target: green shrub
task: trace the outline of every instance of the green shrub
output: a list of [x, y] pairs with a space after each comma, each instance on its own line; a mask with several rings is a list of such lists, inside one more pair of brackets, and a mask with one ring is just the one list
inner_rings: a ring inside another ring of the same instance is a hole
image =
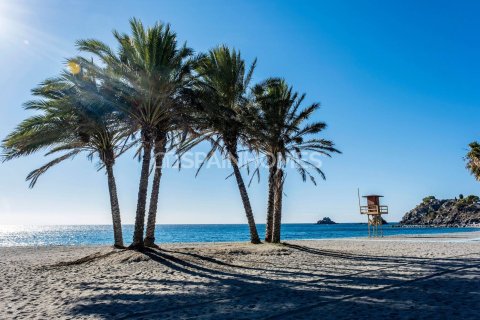
[[427, 204], [436, 199], [434, 196], [428, 196], [422, 199], [423, 203], [423, 204]]
[[480, 201], [480, 199], [478, 196], [474, 195], [470, 195], [465, 198], [461, 198], [461, 199], [457, 201], [456, 205], [458, 208], [462, 208], [468, 205], [470, 205], [476, 203]]
[[479, 202], [480, 198], [478, 196], [474, 195], [470, 195], [465, 198], [465, 201], [466, 199], [467, 203], [472, 204], [478, 202]]

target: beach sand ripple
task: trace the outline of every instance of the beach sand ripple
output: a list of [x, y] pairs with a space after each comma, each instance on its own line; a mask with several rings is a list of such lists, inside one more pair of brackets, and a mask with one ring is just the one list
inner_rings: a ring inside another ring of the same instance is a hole
[[0, 319], [7, 319], [203, 319], [349, 319], [386, 318], [395, 319], [446, 318], [478, 319], [480, 301], [480, 232], [453, 235], [437, 235], [430, 237], [402, 236], [375, 240], [353, 239], [314, 241], [293, 241], [280, 245], [253, 245], [242, 243], [210, 244], [164, 244], [160, 250], [149, 250], [143, 253], [102, 247], [14, 247], [0, 248]]

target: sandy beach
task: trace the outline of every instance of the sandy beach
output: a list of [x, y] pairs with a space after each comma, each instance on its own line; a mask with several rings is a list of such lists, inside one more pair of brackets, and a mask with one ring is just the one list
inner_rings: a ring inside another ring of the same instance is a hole
[[97, 319], [300, 319], [384, 318], [397, 319], [472, 319], [477, 318], [480, 305], [480, 232], [452, 234], [392, 237], [380, 239], [351, 239], [312, 241], [291, 241], [281, 245], [253, 245], [244, 243], [163, 245], [162, 249], [140, 253], [103, 247], [0, 247], [0, 319], [76, 319], [80, 318]]

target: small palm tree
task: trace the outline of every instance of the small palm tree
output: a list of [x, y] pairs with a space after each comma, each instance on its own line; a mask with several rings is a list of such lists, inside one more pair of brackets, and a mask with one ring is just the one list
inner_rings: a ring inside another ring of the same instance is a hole
[[475, 178], [476, 180], [480, 181], [480, 144], [476, 141], [469, 144], [470, 149], [467, 154], [465, 158], [467, 162], [466, 167]]
[[285, 176], [284, 169], [288, 162], [292, 162], [304, 181], [308, 178], [316, 185], [315, 177], [309, 172], [313, 170], [325, 180], [325, 176], [319, 166], [303, 156], [305, 152], [313, 152], [331, 157], [331, 153], [340, 153], [331, 141], [315, 137], [326, 128], [326, 123], [320, 122], [306, 123], [309, 119], [319, 108], [319, 104], [315, 103], [305, 108], [300, 109], [305, 96], [294, 92], [283, 79], [271, 78], [253, 87], [254, 105], [249, 109], [256, 114], [254, 121], [250, 121], [248, 127], [249, 135], [248, 144], [265, 155], [269, 169], [269, 190], [266, 229], [266, 241], [280, 242], [280, 234], [283, 188]]
[[206, 161], [217, 151], [228, 157], [233, 169], [243, 204], [250, 231], [250, 239], [252, 243], [261, 243], [258, 234], [248, 194], [239, 166], [238, 145], [245, 139], [245, 125], [243, 117], [249, 102], [246, 94], [255, 66], [255, 61], [247, 71], [245, 63], [240, 53], [225, 46], [219, 46], [198, 58], [196, 70], [198, 74], [199, 80], [196, 84], [196, 104], [198, 108], [193, 126], [197, 133], [180, 148], [184, 151], [201, 142], [207, 140], [212, 143], [212, 148], [207, 156]]
[[107, 173], [114, 235], [114, 246], [120, 248], [124, 247], [122, 233], [120, 211], [113, 168], [117, 156], [127, 149], [126, 140], [130, 134], [129, 127], [111, 107], [114, 101], [108, 100], [109, 95], [97, 81], [94, 75], [83, 71], [76, 75], [64, 73], [59, 77], [47, 80], [33, 90], [33, 94], [40, 98], [26, 103], [26, 108], [40, 113], [25, 120], [3, 141], [4, 152], [3, 157], [4, 161], [31, 154], [44, 149], [48, 150], [47, 155], [64, 153], [26, 176], [31, 188], [35, 185], [39, 177], [54, 166], [83, 152], [91, 159], [96, 155], [100, 161], [100, 167], [104, 167]]
[[[130, 247], [140, 249], [145, 245], [153, 245], [157, 206], [163, 156], [170, 134], [175, 130], [179, 112], [178, 107], [182, 98], [182, 92], [188, 88], [191, 77], [191, 62], [189, 58], [192, 54], [192, 50], [185, 45], [179, 46], [177, 42], [177, 37], [168, 24], [158, 23], [146, 29], [138, 19], [130, 19], [131, 35], [114, 32], [114, 36], [119, 45], [119, 49], [116, 53], [105, 44], [97, 40], [82, 40], [77, 43], [79, 49], [85, 52], [92, 53], [102, 60], [114, 74], [122, 80], [120, 84], [128, 86], [126, 90], [122, 89], [124, 102], [122, 111], [130, 117], [135, 128], [140, 130], [143, 155], [138, 195], [133, 242]], [[149, 171], [152, 149], [155, 155], [155, 168], [151, 198], [148, 216], [146, 239], [144, 239], [144, 229]]]

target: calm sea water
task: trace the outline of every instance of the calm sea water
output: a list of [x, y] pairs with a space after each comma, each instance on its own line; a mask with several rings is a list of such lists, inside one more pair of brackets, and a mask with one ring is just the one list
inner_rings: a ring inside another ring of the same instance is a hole
[[[74, 225], [70, 226], [0, 226], [0, 246], [59, 245], [103, 245], [112, 243], [113, 234], [111, 225]], [[194, 242], [216, 242], [249, 241], [248, 225], [210, 225], [157, 225], [156, 237], [157, 243]], [[343, 223], [334, 225], [298, 224], [285, 224], [282, 228], [282, 239], [287, 240], [316, 239], [344, 238], [349, 237], [367, 237], [367, 224], [349, 223]], [[392, 224], [384, 226], [384, 235], [413, 234], [425, 234], [463, 232], [479, 230], [478, 228], [395, 228]], [[125, 225], [123, 229], [126, 244], [132, 239], [133, 225]], [[258, 229], [263, 239], [265, 225], [258, 224]]]

